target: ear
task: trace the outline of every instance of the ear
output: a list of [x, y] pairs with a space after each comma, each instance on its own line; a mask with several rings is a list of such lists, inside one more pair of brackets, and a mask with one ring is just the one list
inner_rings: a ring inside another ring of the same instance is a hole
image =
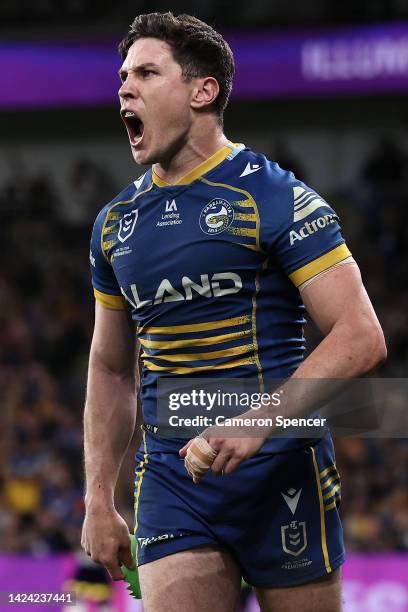
[[194, 79], [194, 86], [192, 92], [191, 103], [191, 107], [197, 110], [207, 107], [213, 103], [219, 93], [219, 85], [217, 80], [213, 77], [198, 77]]

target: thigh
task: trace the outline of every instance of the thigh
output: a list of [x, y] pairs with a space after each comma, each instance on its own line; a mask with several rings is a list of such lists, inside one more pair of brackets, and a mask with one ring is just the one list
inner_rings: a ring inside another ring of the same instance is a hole
[[322, 578], [306, 584], [292, 587], [267, 589], [256, 589], [256, 593], [260, 607], [262, 612], [341, 612], [341, 587], [340, 568], [332, 573]]
[[195, 609], [204, 612], [235, 612], [239, 601], [241, 576], [239, 568], [229, 553], [223, 550], [207, 546], [172, 554], [146, 564], [139, 567], [139, 572], [144, 612], [190, 612]]

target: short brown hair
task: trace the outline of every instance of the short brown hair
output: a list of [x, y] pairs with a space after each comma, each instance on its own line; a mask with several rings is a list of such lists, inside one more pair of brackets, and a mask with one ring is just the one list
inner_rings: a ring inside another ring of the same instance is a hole
[[156, 38], [165, 42], [171, 47], [174, 59], [181, 66], [183, 78], [187, 81], [194, 77], [212, 76], [217, 80], [220, 89], [217, 97], [213, 103], [214, 112], [222, 119], [223, 112], [226, 108], [232, 87], [232, 82], [234, 74], [234, 61], [232, 52], [228, 44], [221, 35], [210, 26], [197, 18], [186, 14], [175, 16], [170, 12], [163, 13], [155, 12], [147, 14], [138, 15], [133, 22], [128, 33], [119, 45], [119, 52], [123, 60], [127, 56], [128, 50], [135, 41], [142, 38]]

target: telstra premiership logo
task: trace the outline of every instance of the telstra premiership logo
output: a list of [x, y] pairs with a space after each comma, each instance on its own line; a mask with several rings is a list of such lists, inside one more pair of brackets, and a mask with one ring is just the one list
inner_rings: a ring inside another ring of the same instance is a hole
[[118, 234], [118, 238], [120, 242], [124, 243], [133, 233], [138, 216], [138, 209], [135, 209], [129, 213], [125, 214], [120, 220], [120, 224]]

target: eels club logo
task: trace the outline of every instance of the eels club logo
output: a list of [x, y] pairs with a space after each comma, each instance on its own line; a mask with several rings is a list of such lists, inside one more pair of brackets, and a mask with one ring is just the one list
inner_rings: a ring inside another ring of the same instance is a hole
[[226, 230], [232, 223], [234, 219], [234, 210], [229, 202], [220, 198], [215, 198], [206, 205], [201, 212], [199, 222], [201, 230], [206, 234], [211, 235], [218, 234]]

